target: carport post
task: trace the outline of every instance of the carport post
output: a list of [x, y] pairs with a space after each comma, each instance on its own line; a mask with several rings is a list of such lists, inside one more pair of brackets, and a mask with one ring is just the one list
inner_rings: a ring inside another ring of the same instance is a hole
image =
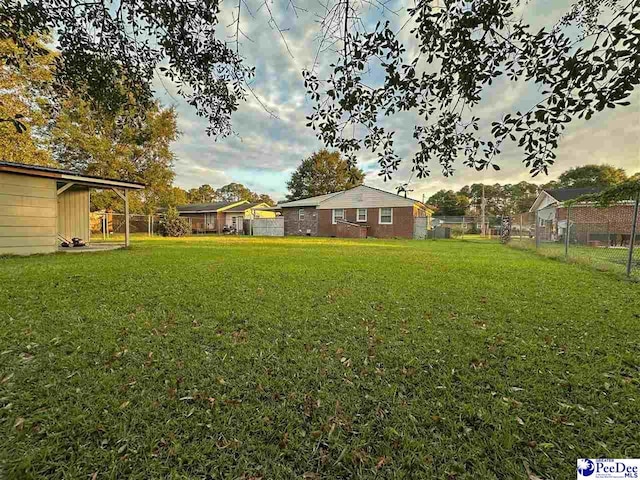
[[567, 207], [566, 218], [565, 239], [564, 237], [565, 243], [565, 260], [568, 259], [569, 244], [570, 230], [570, 215], [571, 207], [570, 203]]
[[128, 189], [124, 189], [125, 215], [125, 246], [128, 247], [130, 243], [129, 238], [130, 229], [129, 208], [128, 193]]
[[635, 203], [633, 213], [632, 227], [629, 245], [628, 258], [626, 268], [626, 272], [627, 276], [631, 276], [635, 238], [637, 231], [637, 219], [639, 211], [640, 197], [640, 191], [636, 195]]

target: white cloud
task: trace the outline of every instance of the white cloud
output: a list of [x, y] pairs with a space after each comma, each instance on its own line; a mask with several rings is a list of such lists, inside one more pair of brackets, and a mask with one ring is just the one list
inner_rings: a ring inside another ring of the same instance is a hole
[[[175, 104], [179, 114], [178, 125], [183, 134], [173, 147], [179, 159], [176, 163], [176, 184], [188, 188], [207, 183], [217, 187], [232, 181], [243, 181], [254, 190], [283, 199], [286, 192], [285, 180], [301, 159], [322, 147], [312, 130], [304, 126], [311, 107], [304, 88], [301, 69], [312, 65], [318, 44], [315, 40], [318, 27], [315, 9], [321, 8], [318, 2], [304, 2], [308, 12], [300, 12], [297, 19], [292, 13], [287, 2], [271, 2], [272, 10], [285, 34], [293, 59], [277, 31], [268, 25], [266, 11], [259, 0], [247, 0], [255, 19], [243, 11], [242, 30], [253, 40], [241, 39], [241, 51], [249, 65], [256, 65], [256, 77], [251, 86], [263, 103], [280, 118], [274, 120], [251, 95], [233, 116], [233, 128], [239, 135], [216, 141], [206, 135], [206, 121], [196, 116], [193, 110], [177, 95], [175, 87], [166, 80], [156, 82], [158, 95], [165, 104]], [[635, 107], [611, 110], [594, 117], [590, 122], [574, 122], [569, 125], [559, 147], [557, 163], [549, 174], [554, 178], [566, 168], [591, 163], [608, 163], [625, 168], [630, 173], [640, 170], [640, 118], [637, 105], [640, 95], [634, 95], [633, 100]], [[521, 160], [522, 152], [509, 146], [498, 159], [501, 171], [476, 172], [459, 164], [453, 178], [443, 178], [438, 165], [432, 165], [432, 175], [429, 179], [412, 182], [413, 196], [429, 195], [442, 188], [458, 189], [467, 183], [513, 183], [531, 179]], [[416, 147], [411, 135], [417, 118], [412, 114], [404, 114], [385, 121], [387, 125], [396, 129], [396, 147], [404, 162], [392, 181], [385, 183], [377, 174], [375, 154], [365, 153], [360, 154], [360, 166], [368, 172], [367, 183], [390, 191], [410, 177], [410, 159]], [[517, 109], [536, 95], [525, 84], [498, 82], [487, 94], [477, 110], [491, 122], [509, 111]], [[535, 12], [534, 25], [557, 20], [569, 1], [547, 2], [536, 0], [529, 10]], [[234, 27], [224, 28], [232, 22], [232, 7], [228, 4], [222, 8], [219, 37], [229, 41], [235, 32]], [[417, 48], [409, 33], [412, 26], [408, 25], [400, 34], [412, 51]], [[396, 16], [390, 13], [387, 18], [399, 29], [406, 19], [406, 13]], [[321, 70], [326, 69], [331, 58], [327, 53], [321, 60]], [[396, 0], [391, 9], [407, 3]], [[547, 182], [549, 178], [538, 178], [539, 183]]]

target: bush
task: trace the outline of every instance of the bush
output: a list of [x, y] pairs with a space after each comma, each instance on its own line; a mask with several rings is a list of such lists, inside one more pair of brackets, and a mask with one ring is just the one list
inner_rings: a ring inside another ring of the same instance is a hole
[[463, 228], [461, 227], [452, 227], [451, 230], [451, 237], [454, 238], [458, 238], [463, 237], [464, 233], [465, 233]]
[[191, 228], [188, 219], [179, 216], [178, 210], [174, 207], [170, 207], [167, 211], [164, 218], [159, 223], [159, 233], [163, 236], [176, 237], [180, 237], [191, 233]]

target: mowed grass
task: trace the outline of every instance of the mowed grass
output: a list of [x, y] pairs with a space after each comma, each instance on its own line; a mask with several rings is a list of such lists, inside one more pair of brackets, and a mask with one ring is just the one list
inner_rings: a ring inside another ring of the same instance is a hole
[[569, 265], [490, 242], [247, 238], [201, 237], [184, 239], [136, 241], [131, 249], [100, 253], [0, 259], [0, 478], [261, 478], [528, 479], [573, 479], [577, 457], [639, 458], [640, 449], [640, 284], [577, 265]]

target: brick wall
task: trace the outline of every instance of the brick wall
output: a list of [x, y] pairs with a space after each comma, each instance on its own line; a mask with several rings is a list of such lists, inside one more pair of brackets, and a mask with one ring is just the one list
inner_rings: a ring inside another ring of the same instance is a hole
[[[621, 236], [629, 236], [632, 228], [633, 214], [634, 207], [631, 203], [627, 205], [617, 205], [603, 208], [599, 208], [594, 206], [572, 206], [570, 210], [570, 218], [572, 225], [572, 231], [576, 239], [580, 243], [585, 243], [596, 239], [605, 242], [609, 239], [610, 243], [614, 244], [622, 242], [628, 239]], [[561, 207], [556, 210], [557, 221], [566, 220], [567, 216], [567, 207]], [[638, 220], [640, 225], [640, 211]]]
[[[318, 210], [314, 207], [297, 208], [293, 207], [291, 208], [283, 208], [282, 212], [284, 219], [284, 226], [285, 236], [303, 236], [307, 235], [312, 236], [318, 236]], [[299, 211], [304, 210], [304, 219], [299, 221]]]
[[[391, 238], [396, 237], [409, 238], [413, 238], [413, 207], [393, 207], [393, 225], [381, 225], [378, 223], [379, 217], [379, 208], [371, 208], [367, 209], [367, 222], [362, 222], [362, 224], [368, 226], [367, 234], [369, 237], [382, 238]], [[325, 236], [329, 237], [338, 236], [337, 226], [332, 223], [332, 210], [318, 210], [318, 236]], [[351, 209], [345, 209], [345, 220], [349, 222], [358, 223], [356, 217], [357, 209], [353, 208]]]

